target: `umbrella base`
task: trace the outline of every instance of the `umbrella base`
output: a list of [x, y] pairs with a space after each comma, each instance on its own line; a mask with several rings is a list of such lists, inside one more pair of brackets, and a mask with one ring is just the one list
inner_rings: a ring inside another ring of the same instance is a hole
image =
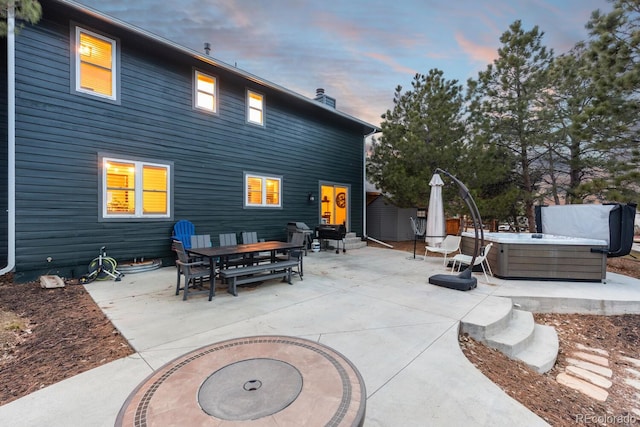
[[477, 279], [471, 275], [470, 270], [466, 270], [456, 276], [456, 275], [439, 274], [429, 277], [429, 283], [439, 286], [462, 291], [467, 291], [477, 287]]

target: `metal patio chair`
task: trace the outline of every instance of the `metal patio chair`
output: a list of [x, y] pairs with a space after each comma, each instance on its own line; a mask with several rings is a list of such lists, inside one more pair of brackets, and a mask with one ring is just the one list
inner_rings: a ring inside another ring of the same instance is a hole
[[446, 267], [447, 263], [447, 256], [452, 253], [458, 252], [460, 248], [461, 240], [461, 236], [447, 235], [442, 242], [439, 247], [429, 246], [425, 246], [425, 261], [427, 256], [428, 252], [439, 253], [444, 255], [444, 260], [443, 262]]
[[[476, 256], [473, 266], [480, 265], [483, 271], [486, 280], [489, 284], [489, 280], [487, 274], [487, 269], [492, 277], [493, 275], [491, 268], [487, 260], [487, 257], [492, 247], [493, 243], [488, 243], [485, 247], [481, 249], [480, 255]], [[469, 265], [473, 258], [472, 256], [463, 254], [458, 254], [453, 257], [452, 262], [452, 267], [451, 272], [453, 272], [457, 264], [459, 272], [462, 264]]]

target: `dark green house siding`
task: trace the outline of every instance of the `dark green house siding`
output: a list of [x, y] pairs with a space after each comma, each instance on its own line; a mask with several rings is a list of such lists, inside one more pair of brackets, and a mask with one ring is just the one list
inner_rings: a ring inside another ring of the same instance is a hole
[[[43, 1], [44, 17], [36, 27], [25, 27], [16, 39], [16, 280], [30, 280], [45, 272], [79, 277], [100, 246], [106, 245], [109, 254], [122, 261], [136, 257], [163, 258], [165, 263], [174, 261], [169, 238], [174, 222], [180, 219], [190, 219], [199, 234], [211, 234], [216, 242], [218, 233], [257, 231], [260, 238], [285, 240], [288, 221], [302, 221], [313, 227], [319, 222], [318, 197], [313, 204], [307, 201], [308, 193], [318, 194], [320, 181], [350, 185], [350, 230], [362, 235], [363, 169], [363, 136], [370, 131], [363, 123], [244, 77], [206, 63], [184, 53], [136, 35], [50, 1]], [[173, 163], [174, 218], [167, 220], [100, 221], [99, 216], [99, 153], [127, 159], [141, 159]], [[117, 104], [72, 93], [70, 66], [70, 29], [75, 24], [120, 40], [120, 100]], [[282, 209], [243, 209], [244, 171], [283, 177]], [[192, 109], [193, 67], [218, 77], [219, 114], [208, 114]], [[245, 111], [246, 88], [265, 94], [265, 127], [246, 124]], [[6, 204], [6, 193], [0, 203]]]

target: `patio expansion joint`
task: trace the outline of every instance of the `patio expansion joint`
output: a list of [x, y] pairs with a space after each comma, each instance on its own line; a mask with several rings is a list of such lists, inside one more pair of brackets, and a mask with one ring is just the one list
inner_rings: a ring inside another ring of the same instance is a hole
[[[320, 336], [332, 336], [339, 335], [347, 333], [352, 333], [372, 331], [378, 331], [398, 329], [409, 327], [419, 326], [424, 325], [435, 325], [439, 324], [448, 325], [453, 322], [454, 324], [459, 322], [455, 321], [436, 321], [432, 322], [425, 322], [407, 323], [389, 326], [383, 326], [368, 328], [363, 328], [337, 331], [333, 332], [319, 332]], [[452, 325], [451, 325], [445, 328], [448, 330]]]
[[[419, 352], [399, 369], [395, 374], [390, 377], [382, 384], [375, 390], [368, 394], [367, 399], [369, 399], [375, 395], [379, 391], [384, 388], [397, 377], [402, 373], [420, 357], [436, 343], [440, 340], [453, 328], [459, 329], [460, 322], [458, 321], [451, 326], [447, 328], [440, 334], [428, 345]], [[458, 348], [462, 355], [462, 350], [458, 347]]]

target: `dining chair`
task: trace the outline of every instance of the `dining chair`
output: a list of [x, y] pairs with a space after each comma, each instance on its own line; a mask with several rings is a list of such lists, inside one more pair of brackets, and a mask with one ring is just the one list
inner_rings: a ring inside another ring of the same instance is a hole
[[[257, 232], [253, 231], [248, 232], [244, 230], [241, 234], [242, 242], [244, 244], [251, 244], [260, 242], [265, 240], [263, 239], [258, 239]], [[271, 255], [269, 251], [265, 251], [255, 254], [251, 254], [250, 259], [255, 263], [259, 263], [271, 259]]]
[[291, 238], [291, 242], [302, 247], [288, 250], [286, 257], [278, 257], [282, 260], [290, 259], [294, 259], [298, 261], [296, 272], [292, 270], [292, 274], [297, 274], [303, 281], [303, 266], [302, 257], [304, 256], [304, 252], [303, 245], [305, 245], [306, 237], [304, 233], [300, 232], [293, 232]]
[[243, 231], [241, 234], [242, 242], [243, 244], [258, 243], [257, 231], [256, 233], [255, 231], [251, 232]]
[[[234, 246], [238, 244], [237, 237], [235, 233], [223, 233], [219, 234], [219, 238], [220, 246]], [[236, 266], [245, 264], [244, 257], [240, 255], [235, 256], [225, 257], [224, 263], [226, 267], [232, 266]]]
[[220, 247], [221, 246], [228, 246], [237, 245], [237, 237], [235, 233], [221, 233], [223, 234], [219, 234]]
[[194, 235], [190, 236], [191, 249], [192, 248], [205, 248], [212, 247], [211, 237], [207, 234], [202, 234], [204, 235]]
[[[175, 241], [173, 246], [177, 256], [176, 264], [177, 270], [177, 274], [176, 295], [179, 295], [180, 290], [183, 290], [183, 300], [186, 300], [189, 292], [189, 287], [202, 287], [204, 282], [210, 280], [210, 267], [208, 263], [200, 260], [195, 260], [189, 257], [184, 248], [182, 241]], [[209, 299], [213, 296], [213, 289], [210, 284]], [[181, 276], [184, 276], [184, 286], [180, 288]]]

